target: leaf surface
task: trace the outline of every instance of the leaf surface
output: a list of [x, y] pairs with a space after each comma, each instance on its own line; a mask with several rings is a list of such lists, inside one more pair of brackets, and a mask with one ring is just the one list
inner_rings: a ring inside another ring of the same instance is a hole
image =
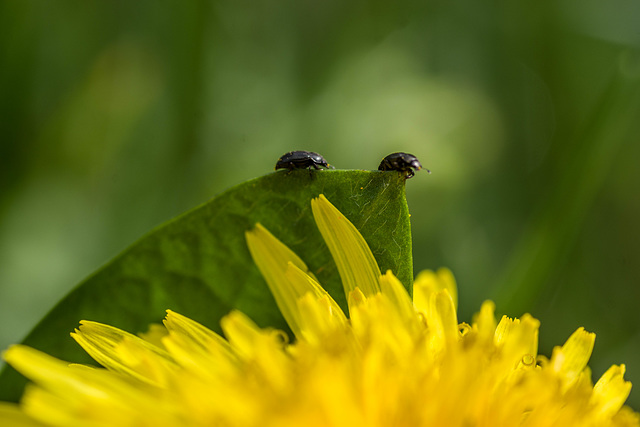
[[[106, 323], [134, 333], [146, 331], [150, 323], [161, 323], [167, 308], [181, 313], [220, 333], [219, 320], [232, 309], [238, 309], [247, 314], [261, 327], [269, 326], [289, 331], [264, 280], [253, 263], [243, 233], [259, 222], [300, 256], [326, 289], [347, 313], [346, 303], [337, 269], [313, 219], [310, 200], [322, 193], [359, 229], [368, 243], [383, 273], [390, 268], [410, 291], [413, 276], [409, 217], [404, 188], [404, 179], [396, 172], [329, 170], [316, 171], [297, 170], [290, 172], [280, 171], [240, 184], [206, 203], [160, 226], [136, 242], [81, 283], [55, 306], [22, 342], [64, 360], [80, 363], [93, 362], [69, 336], [81, 319]], [[0, 400], [18, 400], [26, 381], [10, 367], [6, 367], [0, 376]]]

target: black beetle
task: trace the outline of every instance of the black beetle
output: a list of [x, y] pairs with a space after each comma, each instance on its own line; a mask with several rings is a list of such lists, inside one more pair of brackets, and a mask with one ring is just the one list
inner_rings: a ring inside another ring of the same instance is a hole
[[[400, 152], [390, 154], [383, 159], [379, 166], [378, 170], [383, 171], [397, 171], [402, 173], [405, 175], [405, 179], [409, 179], [415, 175], [414, 169], [418, 170], [422, 169], [422, 165], [414, 155]], [[428, 169], [427, 173], [431, 173]]]
[[320, 154], [314, 152], [302, 151], [293, 151], [285, 154], [279, 158], [275, 166], [275, 170], [282, 169], [287, 169], [290, 171], [294, 169], [303, 169], [305, 168], [311, 170], [311, 168], [320, 169], [319, 166], [327, 168], [332, 168]]

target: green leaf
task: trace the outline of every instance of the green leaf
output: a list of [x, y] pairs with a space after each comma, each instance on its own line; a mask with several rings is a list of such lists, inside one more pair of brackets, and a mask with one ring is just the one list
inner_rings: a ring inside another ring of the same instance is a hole
[[[247, 314], [259, 325], [288, 330], [262, 277], [252, 261], [245, 242], [244, 232], [260, 222], [302, 258], [327, 290], [346, 311], [346, 303], [337, 269], [314, 222], [310, 205], [311, 199], [322, 193], [359, 229], [370, 246], [383, 272], [390, 268], [410, 291], [413, 276], [409, 218], [404, 189], [404, 178], [396, 172], [337, 171], [329, 170], [316, 171], [298, 170], [290, 172], [280, 171], [241, 184], [150, 232], [83, 282], [53, 308], [25, 339], [23, 343], [67, 361], [91, 364], [90, 359], [69, 336], [80, 320], [86, 319], [106, 323], [134, 333], [146, 331], [150, 323], [161, 322], [168, 308], [190, 317], [219, 332], [219, 319], [235, 308]], [[0, 376], [0, 400], [18, 400], [26, 381], [11, 368], [6, 367]]]

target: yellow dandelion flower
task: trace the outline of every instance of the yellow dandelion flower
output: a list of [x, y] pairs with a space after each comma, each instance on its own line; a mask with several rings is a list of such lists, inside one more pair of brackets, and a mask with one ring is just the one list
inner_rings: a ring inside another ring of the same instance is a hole
[[282, 331], [260, 328], [242, 313], [235, 310], [221, 320], [224, 337], [175, 312], [168, 311], [163, 328], [156, 325], [146, 334], [135, 336], [107, 325], [84, 321], [71, 336], [105, 369], [69, 364], [25, 346], [13, 346], [4, 353], [5, 360], [33, 381], [18, 405], [0, 404], [1, 425], [32, 426], [214, 426], [640, 426], [640, 416], [624, 405], [632, 385], [623, 379], [625, 365], [613, 366], [593, 385], [588, 364], [596, 336], [580, 328], [547, 359], [537, 354], [539, 321], [527, 314], [518, 319], [495, 319], [493, 302], [486, 301], [470, 324], [457, 321], [457, 291], [454, 276], [446, 269], [418, 274], [414, 283], [414, 301], [390, 270], [383, 275], [359, 231], [322, 195], [312, 202], [313, 215], [336, 263], [348, 301], [348, 316], [321, 286], [302, 260], [260, 224], [246, 234], [248, 246], [296, 340], [291, 342]]

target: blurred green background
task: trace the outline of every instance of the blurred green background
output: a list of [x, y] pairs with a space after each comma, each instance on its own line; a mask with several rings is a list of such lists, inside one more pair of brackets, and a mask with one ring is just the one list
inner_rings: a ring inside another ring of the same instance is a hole
[[[547, 355], [580, 325], [598, 334], [591, 364], [596, 380], [610, 364], [627, 363], [627, 377], [640, 388], [640, 14], [640, 2], [629, 0], [567, 0], [532, 2], [416, 1], [188, 1], [7, 1], [0, 1], [0, 349], [18, 340], [74, 285], [151, 228], [245, 180], [271, 172], [278, 156], [293, 149], [317, 150], [339, 169], [375, 169], [384, 155], [397, 151], [413, 152], [432, 173], [420, 172], [406, 184], [413, 224], [415, 270], [450, 266], [459, 281], [461, 320], [469, 321], [484, 299], [496, 300], [499, 313], [517, 317], [528, 311], [541, 320], [540, 351]], [[635, 390], [628, 403], [640, 409], [640, 392]]]

